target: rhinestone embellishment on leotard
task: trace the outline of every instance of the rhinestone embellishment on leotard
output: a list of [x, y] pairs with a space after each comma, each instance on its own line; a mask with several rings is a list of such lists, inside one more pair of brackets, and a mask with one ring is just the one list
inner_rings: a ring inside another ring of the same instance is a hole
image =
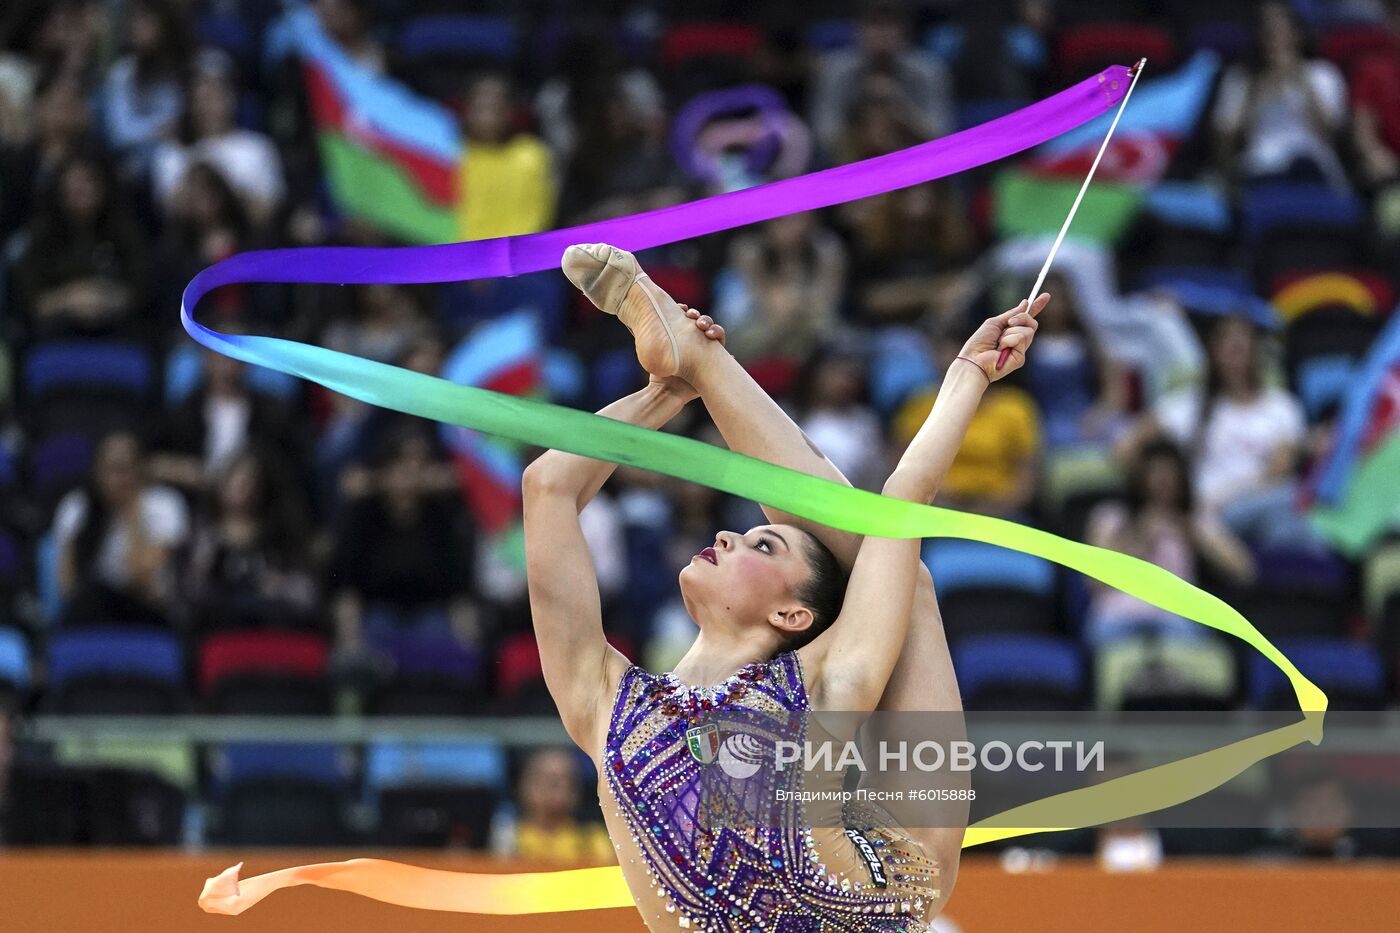
[[[920, 931], [923, 897], [936, 897], [936, 867], [928, 860], [897, 848], [881, 850], [894, 882], [887, 890], [830, 874], [819, 855], [799, 803], [793, 802], [766, 826], [708, 819], [700, 790], [703, 765], [688, 752], [684, 735], [691, 723], [720, 708], [775, 717], [788, 730], [806, 731], [802, 717], [791, 714], [808, 709], [798, 658], [791, 651], [770, 662], [750, 665], [714, 687], [692, 687], [670, 674], [653, 675], [634, 667], [624, 675], [608, 729], [603, 768], [615, 806], [643, 857], [641, 863], [665, 913], [645, 918], [658, 929], [768, 933], [800, 929], [804, 933], [892, 933]], [[878, 829], [869, 830], [872, 841], [880, 837]]]

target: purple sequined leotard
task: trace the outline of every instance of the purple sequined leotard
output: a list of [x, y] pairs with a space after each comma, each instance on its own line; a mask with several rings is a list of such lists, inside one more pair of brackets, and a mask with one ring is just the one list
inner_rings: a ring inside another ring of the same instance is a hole
[[[745, 749], [748, 733], [782, 734], [784, 740], [803, 741], [809, 705], [796, 652], [787, 652], [768, 662], [749, 665], [715, 688], [688, 687], [670, 674], [654, 675], [632, 665], [621, 678], [606, 738], [602, 769], [615, 803], [641, 853], [649, 884], [676, 920], [671, 929], [760, 933], [903, 933], [921, 931], [938, 898], [938, 868], [921, 846], [877, 809], [847, 806], [838, 817], [845, 825], [816, 831], [825, 842], [819, 848], [800, 802], [775, 806], [772, 782], [753, 767], [734, 767], [733, 749]], [[725, 740], [739, 731], [746, 732], [737, 746]]]

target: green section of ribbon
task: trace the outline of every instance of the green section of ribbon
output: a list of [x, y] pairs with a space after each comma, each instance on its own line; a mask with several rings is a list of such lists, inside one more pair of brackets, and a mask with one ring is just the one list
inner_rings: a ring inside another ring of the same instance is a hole
[[646, 429], [533, 399], [501, 394], [321, 348], [274, 338], [222, 334], [205, 330], [198, 335], [214, 349], [244, 360], [298, 375], [365, 402], [531, 444], [641, 468], [701, 484], [857, 534], [896, 538], [955, 537], [986, 542], [1039, 556], [1085, 574], [1164, 609], [1243, 639], [1277, 665], [1291, 681], [1304, 719], [1293, 725], [1172, 763], [1014, 809], [969, 827], [964, 846], [1045, 830], [1077, 828], [1138, 815], [1181, 803], [1224, 783], [1257, 761], [1304, 741], [1320, 742], [1327, 697], [1238, 612], [1216, 597], [1139, 558], [1079, 543], [1003, 520], [892, 499], [777, 466], [692, 439]]

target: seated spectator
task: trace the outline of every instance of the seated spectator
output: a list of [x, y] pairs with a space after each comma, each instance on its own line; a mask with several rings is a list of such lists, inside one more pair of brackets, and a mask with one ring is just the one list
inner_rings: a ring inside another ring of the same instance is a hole
[[152, 182], [156, 201], [169, 211], [178, 189], [191, 165], [202, 161], [216, 168], [236, 192], [254, 226], [263, 227], [286, 196], [281, 158], [268, 135], [239, 127], [236, 121], [238, 98], [233, 62], [225, 52], [207, 49], [196, 56], [193, 74], [186, 90], [187, 106], [179, 139], [163, 142], [155, 152]]
[[472, 533], [451, 464], [433, 459], [427, 424], [419, 420], [384, 438], [368, 470], [347, 471], [345, 482], [345, 502], [337, 523], [327, 585], [333, 596], [338, 653], [352, 658], [366, 651], [386, 652], [400, 633], [455, 637], [472, 644], [478, 636], [470, 569], [474, 562]]
[[321, 343], [331, 349], [384, 363], [393, 363], [402, 358], [416, 342], [434, 335], [433, 325], [412, 291], [402, 285], [374, 284], [354, 289], [351, 294], [352, 318], [339, 318], [331, 322], [324, 332]]
[[519, 815], [513, 826], [499, 826], [492, 848], [500, 854], [526, 859], [560, 863], [613, 864], [617, 859], [603, 823], [579, 821], [575, 815], [579, 805], [581, 777], [576, 754], [566, 748], [543, 748], [532, 752], [525, 763], [517, 785]]
[[77, 79], [62, 72], [53, 72], [40, 80], [34, 94], [32, 114], [27, 110], [21, 115], [22, 129], [9, 139], [0, 139], [0, 243], [22, 227], [35, 209], [36, 194], [51, 187], [56, 170], [71, 159], [92, 148], [91, 129], [91, 110], [86, 92]]
[[972, 257], [973, 239], [965, 208], [952, 185], [941, 180], [843, 204], [839, 211], [852, 235], [854, 304], [862, 321], [875, 325], [912, 322], [954, 304], [953, 296], [961, 289], [964, 269]]
[[551, 147], [557, 164], [565, 167], [559, 215], [563, 224], [579, 224], [646, 211], [681, 199], [674, 185], [671, 155], [667, 147], [665, 102], [662, 90], [652, 74], [641, 67], [627, 67], [612, 36], [600, 32], [580, 33], [570, 38], [561, 55], [562, 72], [544, 82], [534, 99], [541, 134]]
[[1321, 181], [1343, 190], [1348, 183], [1334, 144], [1347, 118], [1347, 88], [1343, 76], [1330, 61], [1306, 57], [1304, 29], [1290, 5], [1280, 0], [1260, 4], [1258, 52], [1249, 63], [1232, 66], [1220, 83], [1213, 117], [1221, 168], [1232, 177], [1245, 180], [1272, 177]]
[[1146, 439], [1163, 433], [1187, 451], [1192, 463], [1192, 486], [1199, 505], [1256, 548], [1325, 549], [1325, 545], [1304, 520], [1297, 506], [1299, 453], [1306, 439], [1306, 420], [1301, 404], [1288, 390], [1266, 383], [1259, 337], [1253, 324], [1242, 317], [1222, 317], [1215, 321], [1207, 339], [1207, 377], [1204, 392], [1187, 388], [1167, 394], [1119, 442], [1119, 454], [1128, 455]]
[[838, 303], [845, 287], [846, 255], [838, 237], [819, 223], [812, 212], [781, 217], [764, 223], [757, 233], [744, 234], [732, 242], [727, 267], [721, 271], [716, 288], [715, 318], [726, 323], [729, 350], [755, 374], [755, 378], [771, 393], [782, 395], [791, 389], [801, 362], [828, 336], [837, 319]]
[[[1163, 567], [1188, 582], [1199, 582], [1198, 568], [1211, 570], [1216, 577], [1244, 586], [1254, 582], [1254, 561], [1247, 548], [1213, 514], [1195, 509], [1186, 459], [1179, 446], [1161, 439], [1145, 446], [1128, 469], [1126, 502], [1104, 501], [1090, 513], [1086, 535], [1089, 544], [1129, 554]], [[1084, 638], [1094, 645], [1122, 637], [1143, 634], [1184, 637], [1211, 637], [1205, 628], [1090, 578], [1091, 599], [1084, 623]]]
[[864, 398], [866, 381], [865, 367], [859, 358], [832, 349], [816, 355], [808, 362], [799, 396], [799, 425], [810, 440], [857, 488], [877, 490], [884, 479], [886, 456], [882, 424]]
[[296, 626], [311, 623], [318, 607], [318, 593], [309, 562], [309, 520], [301, 506], [296, 481], [282, 472], [272, 454], [245, 449], [225, 467], [205, 514], [198, 519], [183, 576], [184, 594], [197, 625], [205, 628]]
[[[243, 205], [226, 178], [211, 164], [197, 161], [185, 170], [168, 206], [169, 218], [159, 249], [159, 267], [162, 277], [162, 307], [177, 307], [184, 285], [203, 269], [249, 247], [251, 227]], [[227, 319], [242, 317], [248, 309], [251, 287], [239, 285], [218, 290], [203, 302], [203, 314], [212, 313], [223, 319], [218, 326], [226, 325]]]
[[384, 47], [374, 35], [371, 25], [375, 15], [374, 6], [369, 0], [314, 0], [312, 6], [322, 26], [333, 41], [360, 66], [382, 73], [385, 69], [386, 55]]
[[[1024, 389], [1018, 387], [1016, 375], [991, 384], [980, 403], [936, 499], [935, 505], [1023, 521], [1035, 496], [1043, 430], [1034, 400]], [[937, 395], [936, 387], [913, 393], [900, 407], [893, 417], [891, 458], [896, 458], [907, 447], [932, 409]], [[961, 324], [943, 323], [933, 344], [938, 363], [945, 373], [958, 354], [965, 334]]]
[[210, 488], [240, 455], [254, 445], [279, 452], [291, 464], [300, 468], [306, 463], [307, 445], [297, 414], [287, 403], [251, 388], [246, 378], [246, 365], [237, 359], [202, 347], [203, 381], [167, 418], [151, 459], [152, 476], [194, 495]]
[[28, 240], [19, 268], [20, 292], [34, 338], [88, 334], [130, 333], [133, 314], [143, 308], [148, 269], [145, 238], [122, 203], [115, 183], [101, 161], [91, 156], [76, 156], [57, 169], [30, 224]]
[[1040, 325], [1036, 335], [1036, 356], [1027, 360], [1025, 377], [1030, 392], [1038, 403], [1045, 430], [1045, 440], [1048, 447], [1110, 442], [1125, 426], [1128, 399], [1125, 373], [1100, 344], [1097, 333], [1086, 326], [1073, 290], [1063, 277], [1051, 272], [1043, 288], [1055, 297], [1038, 317]]
[[557, 182], [551, 153], [540, 137], [516, 130], [512, 84], [504, 74], [490, 73], [476, 78], [466, 90], [463, 123], [466, 141], [461, 170], [465, 195], [461, 198], [458, 212], [460, 236], [473, 240], [530, 233], [550, 229], [554, 224], [557, 196]]
[[168, 622], [175, 592], [173, 555], [188, 537], [189, 521], [185, 502], [175, 490], [148, 481], [144, 454], [137, 438], [129, 432], [115, 432], [104, 437], [97, 448], [92, 479], [60, 500], [54, 516], [53, 533], [58, 552], [58, 585], [64, 601], [64, 621], [81, 623], [138, 622], [161, 625]]
[[144, 178], [156, 145], [175, 136], [184, 104], [183, 71], [187, 51], [191, 46], [183, 5], [172, 0], [131, 0], [125, 7], [125, 41], [127, 53], [112, 65], [102, 91], [102, 111], [104, 132], [110, 148], [119, 155], [129, 178]]
[[[1360, 176], [1368, 186], [1377, 187], [1400, 177], [1400, 56], [1379, 54], [1366, 55], [1352, 68], [1351, 81], [1352, 141], [1359, 159]], [[1387, 27], [1400, 42], [1400, 0], [1387, 0]]]
[[856, 48], [827, 53], [815, 61], [811, 102], [811, 123], [820, 146], [829, 154], [835, 151], [840, 131], [857, 103], [868, 76], [877, 75], [890, 79], [906, 105], [908, 118], [920, 142], [940, 136], [952, 130], [951, 82], [942, 64], [936, 58], [912, 45], [909, 12], [905, 5], [891, 0], [873, 0], [864, 4], [859, 16]]
[[1257, 854], [1269, 856], [1339, 861], [1347, 861], [1358, 858], [1393, 857], [1400, 854], [1395, 832], [1390, 829], [1365, 829], [1357, 827], [1356, 804], [1345, 780], [1337, 771], [1318, 766], [1287, 780], [1287, 826]]

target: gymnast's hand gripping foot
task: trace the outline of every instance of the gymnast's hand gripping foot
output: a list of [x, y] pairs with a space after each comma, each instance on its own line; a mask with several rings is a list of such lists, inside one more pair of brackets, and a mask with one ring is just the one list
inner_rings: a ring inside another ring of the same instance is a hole
[[[612, 473], [615, 465], [551, 449], [524, 471], [524, 504], [529, 596], [547, 685], [572, 739], [593, 758], [600, 776], [598, 792], [624, 877], [645, 922], [654, 930], [908, 931], [925, 929], [949, 898], [962, 838], [961, 828], [906, 829], [886, 813], [847, 813], [884, 860], [873, 866], [838, 825], [782, 822], [745, 827], [713, 826], [685, 805], [683, 788], [697, 786], [707, 764], [687, 749], [693, 724], [708, 711], [758, 712], [914, 710], [960, 712], [961, 704], [928, 573], [919, 560], [919, 539], [861, 538], [766, 508], [769, 523], [742, 533], [723, 531], [679, 573], [682, 600], [698, 628], [695, 643], [671, 673], [656, 675], [643, 671], [606, 643], [591, 556], [579, 525], [579, 513]], [[562, 262], [567, 275], [599, 308], [620, 318], [636, 338], [638, 359], [653, 378], [648, 386], [600, 410], [599, 415], [658, 429], [698, 395], [732, 450], [839, 482], [846, 480], [723, 348], [724, 331], [707, 316], [677, 304], [647, 277], [630, 253], [601, 244], [570, 248]], [[936, 495], [986, 386], [1022, 366], [1048, 295], [984, 321], [945, 376], [934, 408], [883, 487], [886, 496], [927, 503]], [[459, 875], [371, 859], [279, 871], [238, 882], [236, 867], [209, 881], [199, 904], [208, 912], [238, 913], [279, 887], [309, 883], [418, 908], [480, 911], [485, 876]]]

